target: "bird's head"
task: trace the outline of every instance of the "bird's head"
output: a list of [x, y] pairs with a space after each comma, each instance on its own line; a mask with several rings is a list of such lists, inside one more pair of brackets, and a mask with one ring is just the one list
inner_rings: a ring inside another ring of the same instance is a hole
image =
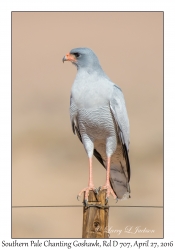
[[98, 58], [92, 50], [88, 48], [77, 48], [73, 49], [63, 57], [62, 61], [69, 61], [76, 65], [78, 69], [81, 68], [92, 68], [94, 69], [100, 67]]

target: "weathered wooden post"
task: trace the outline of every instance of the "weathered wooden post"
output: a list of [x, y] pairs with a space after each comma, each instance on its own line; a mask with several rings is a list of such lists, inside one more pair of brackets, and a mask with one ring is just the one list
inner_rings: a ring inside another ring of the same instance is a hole
[[88, 205], [83, 207], [83, 227], [82, 238], [108, 238], [108, 234], [107, 230], [108, 224], [109, 208], [105, 200], [106, 196], [106, 192], [107, 191], [103, 190], [96, 194], [92, 191], [90, 191], [88, 199]]

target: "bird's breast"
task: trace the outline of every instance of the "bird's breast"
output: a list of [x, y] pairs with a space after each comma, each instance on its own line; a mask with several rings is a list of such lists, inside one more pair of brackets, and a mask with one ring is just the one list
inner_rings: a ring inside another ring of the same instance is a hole
[[96, 77], [85, 75], [85, 76], [81, 78], [77, 77], [73, 84], [71, 94], [74, 102], [78, 108], [79, 109], [94, 109], [102, 106], [106, 106], [109, 104], [112, 92], [113, 85], [108, 81], [110, 80], [103, 79]]

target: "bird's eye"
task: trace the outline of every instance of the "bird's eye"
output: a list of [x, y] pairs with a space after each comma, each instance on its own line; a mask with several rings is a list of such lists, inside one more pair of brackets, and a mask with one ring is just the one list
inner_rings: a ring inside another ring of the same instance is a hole
[[80, 57], [80, 54], [79, 53], [75, 53], [73, 54], [77, 57], [76, 58]]

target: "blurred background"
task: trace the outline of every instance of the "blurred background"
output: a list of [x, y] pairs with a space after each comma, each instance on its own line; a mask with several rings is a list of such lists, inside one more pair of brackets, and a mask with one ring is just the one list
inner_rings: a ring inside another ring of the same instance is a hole
[[[72, 132], [69, 114], [69, 106], [70, 90], [76, 74], [76, 68], [70, 63], [62, 63], [63, 56], [73, 48], [80, 47], [89, 47], [96, 53], [104, 70], [113, 82], [120, 86], [124, 94], [130, 122], [130, 150], [129, 154], [131, 165], [131, 199], [124, 201], [120, 201], [115, 205], [126, 206], [122, 208], [118, 207], [110, 208], [109, 216], [110, 238], [163, 238], [163, 208], [131, 208], [127, 206], [163, 206], [163, 12], [12, 12], [12, 19], [12, 206], [82, 205], [82, 201], [77, 201], [76, 197], [80, 190], [87, 186], [88, 176], [88, 159], [83, 147], [76, 136]], [[12, 238], [82, 238], [82, 208], [12, 208]], [[94, 183], [98, 187], [105, 183], [105, 170], [94, 157], [93, 162]], [[126, 233], [124, 229], [128, 226], [132, 227], [134, 232], [136, 227], [149, 232]], [[114, 205], [114, 201], [111, 196], [109, 204]], [[115, 230], [122, 230], [119, 236]]]

